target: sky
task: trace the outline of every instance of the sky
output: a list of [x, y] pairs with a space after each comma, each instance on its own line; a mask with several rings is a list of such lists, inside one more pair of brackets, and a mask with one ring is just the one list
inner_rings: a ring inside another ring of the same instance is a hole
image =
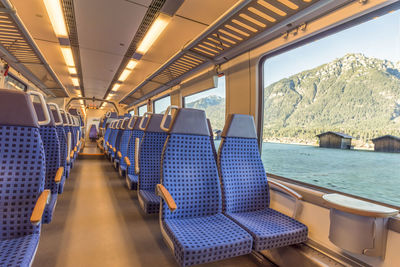
[[349, 53], [361, 53], [368, 57], [373, 57], [381, 59], [386, 59], [395, 62], [400, 62], [400, 11], [395, 11], [367, 22], [345, 30], [276, 56], [266, 60], [264, 64], [264, 76], [265, 86], [305, 70], [311, 69], [341, 57]]

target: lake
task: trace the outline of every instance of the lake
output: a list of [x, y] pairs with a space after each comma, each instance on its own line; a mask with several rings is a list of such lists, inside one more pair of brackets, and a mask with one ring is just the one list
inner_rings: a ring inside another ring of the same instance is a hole
[[[390, 204], [400, 207], [400, 153], [385, 153], [368, 151], [350, 150], [333, 149], [299, 145], [270, 143], [263, 143], [262, 154], [262, 158], [266, 172], [311, 184]], [[218, 141], [215, 146], [219, 145]]]

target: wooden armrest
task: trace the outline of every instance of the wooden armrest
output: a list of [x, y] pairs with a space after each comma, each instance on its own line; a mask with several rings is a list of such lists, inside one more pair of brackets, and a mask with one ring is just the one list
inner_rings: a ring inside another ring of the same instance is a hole
[[71, 160], [74, 156], [74, 151], [71, 151], [70, 156]]
[[125, 157], [124, 159], [128, 167], [132, 166], [131, 165], [131, 163], [128, 157]]
[[56, 173], [55, 177], [55, 181], [56, 183], [60, 183], [61, 181], [64, 170], [64, 167], [59, 167]]
[[74, 147], [74, 152], [78, 151], [77, 150], [77, 147]]
[[135, 174], [139, 174], [140, 173], [139, 160], [139, 150], [140, 140], [141, 139], [137, 138], [135, 140]]
[[45, 207], [49, 200], [50, 196], [50, 191], [51, 190], [47, 189], [43, 191], [42, 191], [39, 197], [36, 202], [35, 206], [32, 212], [30, 220], [33, 225], [36, 225], [40, 223], [41, 222]]
[[107, 140], [106, 144], [109, 148], [110, 145], [109, 142]]
[[174, 200], [167, 189], [161, 184], [157, 184], [157, 194], [165, 201], [169, 208], [171, 212], [175, 211], [177, 208], [177, 206]]
[[116, 148], [113, 148], [114, 154], [116, 152]]
[[118, 151], [117, 154], [118, 157], [122, 159], [122, 155], [120, 151]]
[[295, 191], [284, 185], [274, 181], [269, 180], [268, 182], [270, 186], [276, 188], [278, 190], [291, 196], [297, 200], [301, 200], [302, 199], [302, 195], [301, 195]]

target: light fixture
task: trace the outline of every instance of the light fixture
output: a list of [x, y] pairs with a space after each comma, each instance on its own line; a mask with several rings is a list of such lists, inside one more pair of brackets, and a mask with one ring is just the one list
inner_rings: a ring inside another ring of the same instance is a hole
[[70, 74], [77, 74], [77, 71], [75, 67], [68, 67], [68, 70]]
[[73, 57], [72, 51], [70, 47], [61, 47], [61, 50], [64, 57], [65, 61], [67, 65], [67, 66], [71, 67], [75, 66], [74, 60]]
[[125, 69], [121, 74], [118, 80], [122, 82], [125, 81], [130, 74], [131, 72], [131, 70], [127, 69]]
[[166, 27], [170, 21], [171, 17], [163, 13], [160, 13], [147, 32], [136, 51], [137, 52], [143, 55], [148, 51], [151, 46], [160, 35]]
[[136, 66], [138, 63], [138, 61], [137, 60], [131, 59], [128, 63], [126, 67], [128, 69], [133, 70]]
[[74, 85], [75, 86], [79, 86], [79, 82], [78, 78], [71, 78], [73, 86]]
[[119, 89], [120, 85], [121, 84], [115, 83], [113, 87], [112, 86], [112, 91], [115, 91]]
[[66, 37], [69, 35], [68, 34], [63, 13], [61, 5], [60, 0], [44, 0], [44, 3], [50, 20], [53, 27], [53, 29], [57, 37]]

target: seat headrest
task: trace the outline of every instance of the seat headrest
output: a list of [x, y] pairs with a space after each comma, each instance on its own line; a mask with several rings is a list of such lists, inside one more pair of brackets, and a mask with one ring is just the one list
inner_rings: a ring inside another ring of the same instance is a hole
[[68, 123], [67, 116], [66, 118], [65, 112], [61, 112], [61, 114], [64, 126], [65, 125], [69, 124]]
[[126, 130], [130, 120], [128, 119], [124, 119], [126, 120], [123, 120], [122, 124], [121, 129]]
[[199, 135], [210, 136], [209, 128], [207, 122], [205, 111], [196, 109], [188, 108], [179, 108], [174, 115], [171, 124], [170, 128], [169, 133], [174, 134], [182, 134]]
[[116, 128], [115, 126], [116, 129], [120, 129], [121, 125], [123, 121], [123, 119], [119, 119], [116, 124]]
[[222, 133], [222, 137], [235, 137], [242, 138], [257, 139], [257, 135], [255, 127], [254, 119], [251, 115], [235, 114], [229, 114], [225, 125]]
[[[136, 120], [136, 124], [135, 122], [133, 130], [137, 130], [142, 131], [140, 128], [140, 124], [143, 117], [141, 116], [139, 116]], [[149, 118], [145, 118], [144, 125], [148, 124], [147, 123], [147, 119]]]
[[132, 116], [128, 123], [127, 128], [128, 129], [133, 130], [135, 126], [138, 122], [138, 121], [140, 122], [141, 117], [136, 116]]
[[36, 113], [29, 95], [21, 91], [8, 89], [0, 89], [0, 125], [18, 126], [39, 127], [38, 123], [38, 119]]
[[55, 123], [60, 123], [61, 121], [62, 123], [61, 118], [59, 118], [57, 110], [51, 109], [51, 114], [53, 117]]
[[[146, 123], [145, 132], [165, 132], [161, 129], [160, 125], [163, 117], [163, 114], [151, 114], [147, 122]], [[171, 120], [171, 116], [169, 114], [166, 120], [166, 124], [167, 126], [169, 125]]]
[[[44, 121], [46, 119], [45, 116], [42, 106], [40, 103], [34, 102], [33, 104], [36, 112], [37, 117], [39, 121]], [[48, 105], [46, 105], [50, 116], [50, 122], [47, 124], [42, 126], [55, 126], [53, 114], [52, 114], [51, 110]]]
[[79, 115], [77, 109], [73, 108], [71, 108], [71, 110], [70, 108], [68, 112], [72, 115], [76, 116]]

